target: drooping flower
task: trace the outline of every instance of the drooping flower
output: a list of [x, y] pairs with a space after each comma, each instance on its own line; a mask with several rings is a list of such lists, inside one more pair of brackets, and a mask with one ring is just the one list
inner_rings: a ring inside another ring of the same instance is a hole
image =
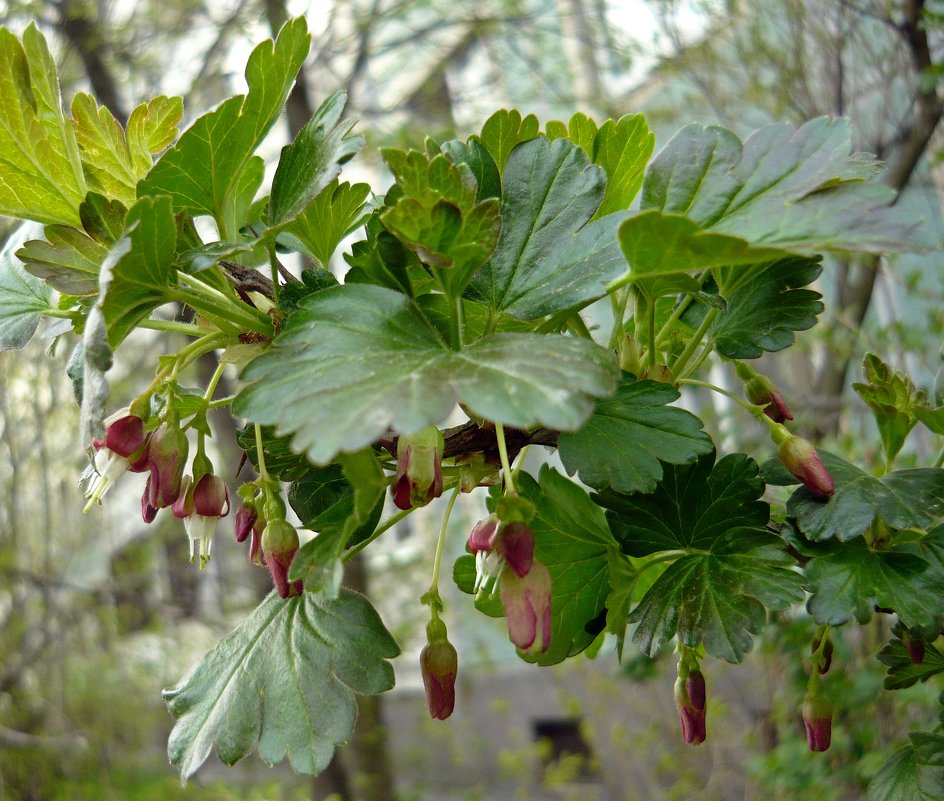
[[172, 426], [165, 422], [160, 425], [151, 435], [148, 451], [148, 467], [150, 474], [148, 485], [148, 503], [158, 509], [173, 505], [180, 495], [183, 479], [183, 474], [189, 449], [189, 444], [185, 433], [178, 426]]
[[778, 450], [778, 455], [783, 465], [790, 472], [813, 494], [824, 499], [829, 497], [835, 492], [835, 484], [833, 478], [820, 459], [814, 446], [807, 440], [797, 436], [789, 436], [780, 443]]
[[679, 674], [674, 687], [674, 692], [676, 704], [679, 714], [683, 737], [686, 743], [697, 746], [706, 740], [706, 685], [704, 676], [698, 668], [689, 671], [685, 676]]
[[455, 702], [455, 687], [458, 665], [457, 651], [448, 640], [445, 625], [441, 619], [435, 618], [427, 624], [427, 643], [420, 653], [420, 664], [429, 713], [433, 719], [445, 720], [453, 713]]
[[807, 737], [809, 749], [815, 752], [822, 752], [829, 749], [831, 741], [831, 728], [833, 709], [832, 702], [824, 695], [815, 692], [807, 694], [802, 707], [802, 715]]
[[444, 442], [442, 434], [437, 428], [431, 426], [413, 434], [400, 436], [397, 445], [397, 469], [392, 489], [392, 494], [395, 505], [403, 510], [424, 506], [442, 494], [443, 484], [441, 465]]
[[249, 537], [258, 518], [256, 506], [252, 501], [244, 501], [240, 506], [235, 515], [234, 524], [234, 530], [236, 541], [241, 544]]
[[125, 407], [106, 419], [104, 438], [94, 438], [92, 444], [96, 451], [89, 485], [86, 494], [88, 501], [84, 511], [88, 511], [94, 503], [100, 503], [109, 490], [122, 475], [138, 465], [148, 450], [148, 437], [145, 421], [139, 416], [130, 414], [129, 409]]
[[204, 569], [210, 557], [213, 539], [220, 518], [227, 515], [230, 509], [230, 500], [228, 487], [220, 477], [211, 473], [206, 473], [194, 483], [189, 475], [184, 479], [180, 495], [171, 508], [175, 516], [184, 520], [185, 529], [190, 540], [190, 558], [192, 563], [195, 558], [195, 552], [199, 554], [200, 568]]
[[468, 548], [476, 558], [476, 578], [475, 591], [488, 589], [490, 583], [494, 592], [506, 567], [510, 568], [517, 576], [522, 577], [528, 573], [533, 562], [534, 544], [534, 534], [526, 523], [516, 521], [502, 525], [494, 514], [483, 520], [478, 522], [473, 529], [467, 543]]
[[282, 598], [298, 595], [303, 591], [302, 580], [290, 582], [288, 578], [289, 567], [299, 547], [299, 540], [296, 528], [283, 519], [274, 519], [266, 525], [261, 538], [262, 554], [271, 575], [276, 589]]
[[506, 567], [501, 576], [500, 585], [500, 596], [504, 607], [510, 640], [521, 650], [533, 654], [546, 652], [550, 644], [551, 630], [552, 581], [549, 570], [537, 560], [531, 562], [530, 568], [524, 576], [519, 576], [511, 567]]

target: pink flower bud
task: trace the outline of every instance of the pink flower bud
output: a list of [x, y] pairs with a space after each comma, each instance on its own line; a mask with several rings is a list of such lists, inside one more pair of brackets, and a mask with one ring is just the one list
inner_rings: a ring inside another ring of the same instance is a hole
[[430, 501], [442, 494], [443, 484], [441, 461], [444, 444], [442, 433], [436, 427], [428, 427], [418, 433], [400, 436], [397, 446], [397, 469], [392, 490], [393, 499], [396, 506], [404, 510], [427, 505]]
[[150, 524], [156, 517], [159, 510], [150, 504], [149, 500], [150, 494], [150, 475], [146, 482], [144, 491], [142, 496], [141, 505], [142, 517], [145, 523]]
[[148, 450], [148, 461], [150, 473], [150, 504], [158, 509], [171, 506], [179, 497], [183, 480], [183, 473], [186, 463], [189, 445], [186, 435], [177, 427], [170, 427], [167, 423], [163, 423], [152, 433]]
[[760, 374], [755, 373], [753, 378], [745, 383], [745, 392], [748, 399], [752, 404], [764, 406], [764, 413], [775, 422], [780, 423], [794, 419], [792, 413], [782, 395], [770, 379]]
[[491, 514], [488, 518], [478, 521], [473, 528], [468, 539], [467, 546], [473, 555], [481, 551], [491, 551], [493, 547], [499, 524], [498, 518]]
[[236, 541], [240, 543], [244, 542], [249, 536], [258, 517], [255, 504], [250, 501], [244, 501], [236, 513], [234, 523], [234, 529]]
[[502, 526], [495, 541], [494, 547], [504, 558], [506, 563], [519, 577], [523, 577], [530, 571], [533, 562], [534, 542], [534, 536], [530, 528], [526, 523], [514, 522]]
[[704, 677], [700, 670], [696, 669], [689, 672], [684, 680], [681, 676], [676, 680], [674, 691], [676, 704], [679, 714], [683, 737], [686, 743], [697, 746], [706, 740], [706, 686]]
[[545, 653], [550, 645], [551, 624], [552, 581], [548, 569], [538, 561], [533, 561], [526, 575], [520, 576], [511, 568], [504, 569], [500, 581], [500, 595], [505, 611], [510, 640], [520, 649], [528, 653]]
[[807, 694], [802, 707], [802, 714], [808, 742], [809, 750], [816, 752], [822, 752], [828, 750], [831, 740], [831, 728], [833, 709], [832, 702], [825, 696], [818, 694]]
[[445, 720], [453, 713], [455, 702], [455, 686], [458, 664], [457, 652], [448, 640], [444, 623], [436, 618], [427, 625], [427, 643], [420, 655], [420, 665], [426, 694], [428, 710], [433, 719]]
[[299, 547], [299, 539], [296, 529], [284, 519], [280, 520], [276, 519], [269, 522], [264, 529], [261, 541], [263, 556], [271, 575], [276, 589], [282, 598], [287, 598], [293, 595], [301, 594], [302, 589], [302, 581], [289, 582], [288, 571], [295, 554]]
[[144, 445], [147, 434], [144, 420], [137, 416], [128, 414], [115, 420], [107, 427], [104, 442], [104, 447], [113, 452], [126, 458], [130, 457]]
[[796, 436], [790, 436], [779, 445], [778, 455], [785, 468], [790, 472], [812, 493], [825, 500], [835, 492], [834, 480], [823, 464], [812, 444], [803, 438]]

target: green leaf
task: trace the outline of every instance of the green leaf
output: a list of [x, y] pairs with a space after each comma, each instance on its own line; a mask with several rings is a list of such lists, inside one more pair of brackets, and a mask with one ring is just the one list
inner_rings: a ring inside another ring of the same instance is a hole
[[255, 748], [264, 762], [274, 765], [287, 756], [294, 771], [314, 775], [326, 768], [337, 744], [348, 741], [358, 712], [355, 693], [376, 694], [394, 687], [393, 669], [385, 660], [399, 655], [399, 648], [366, 598], [344, 589], [336, 600], [329, 600], [309, 592], [284, 601], [272, 592], [255, 611], [198, 663], [177, 685], [162, 694], [176, 723], [169, 739], [168, 756], [185, 779], [193, 775], [214, 749], [222, 762], [231, 766]]
[[624, 372], [614, 397], [598, 400], [592, 415], [579, 431], [561, 434], [558, 445], [560, 457], [567, 471], [572, 475], [576, 472], [584, 483], [600, 491], [608, 487], [623, 493], [652, 492], [663, 477], [662, 462], [677, 464], [689, 462], [714, 450], [712, 440], [702, 429], [702, 422], [688, 411], [667, 405], [679, 399], [679, 393], [670, 385], [648, 380], [637, 380], [629, 373]]
[[[508, 308], [525, 294], [537, 290], [557, 266], [572, 268], [567, 280], [572, 282], [582, 263], [579, 251], [571, 247], [562, 265], [554, 264], [555, 251], [571, 246], [574, 236], [591, 219], [603, 196], [605, 181], [603, 171], [591, 164], [585, 152], [569, 141], [562, 139], [551, 142], [542, 137], [525, 143], [514, 150], [504, 171], [504, 186], [501, 209], [502, 227], [496, 250], [488, 264], [474, 276], [470, 287], [475, 297], [500, 310]], [[582, 247], [590, 246], [595, 253], [592, 258], [607, 262], [607, 253], [600, 257], [601, 244], [591, 236], [580, 243]], [[590, 298], [599, 293], [596, 286], [590, 286]], [[545, 258], [549, 264], [535, 268]]]
[[887, 643], [878, 654], [878, 659], [889, 668], [884, 681], [884, 689], [893, 690], [907, 688], [919, 682], [925, 682], [930, 678], [944, 672], [944, 655], [930, 643], [925, 644], [923, 661], [918, 664], [914, 663], [908, 650], [902, 640], [896, 638]]
[[638, 623], [633, 638], [650, 657], [676, 634], [682, 643], [693, 648], [703, 644], [709, 654], [737, 663], [752, 646], [751, 635], [759, 633], [766, 623], [766, 608], [782, 609], [802, 599], [802, 578], [789, 568], [794, 562], [783, 550], [783, 542], [765, 529], [770, 507], [758, 499], [764, 490], [756, 463], [742, 454], [729, 454], [712, 467], [714, 456], [710, 454], [687, 466], [666, 466], [663, 481], [652, 495], [603, 493], [594, 499], [606, 508], [609, 525], [623, 552], [637, 557], [668, 550], [687, 550], [657, 579], [630, 615], [630, 622]]
[[901, 449], [908, 434], [918, 421], [917, 413], [921, 410], [926, 413], [931, 412], [925, 393], [918, 391], [908, 376], [893, 369], [875, 354], [867, 353], [862, 366], [866, 383], [855, 382], [852, 386], [872, 412], [879, 430], [885, 453], [886, 463], [890, 464]]
[[944, 735], [913, 731], [910, 735], [910, 744], [892, 754], [872, 780], [866, 789], [863, 801], [938, 801], [944, 797]]
[[595, 121], [582, 112], [575, 112], [567, 124], [560, 121], [549, 121], [546, 126], [546, 137], [552, 141], [559, 138], [566, 138], [581, 147], [593, 159], [595, 142], [599, 128]]
[[153, 156], [159, 153], [172, 144], [177, 137], [179, 124], [183, 113], [183, 99], [179, 97], [158, 96], [136, 107], [129, 117], [126, 129], [126, 139], [135, 175], [140, 178], [147, 174], [153, 165]]
[[903, 548], [872, 550], [863, 538], [845, 542], [833, 541], [817, 544], [812, 552], [818, 554], [806, 565], [805, 574], [813, 594], [808, 605], [815, 620], [820, 624], [841, 625], [854, 617], [860, 623], [869, 622], [876, 606], [893, 609], [908, 628], [939, 625], [939, 618], [944, 612], [944, 575], [933, 569], [927, 561]]
[[471, 137], [471, 141], [478, 141], [492, 156], [500, 174], [504, 172], [505, 166], [511, 152], [518, 144], [533, 139], [539, 135], [540, 125], [536, 116], [532, 113], [523, 118], [518, 110], [498, 110], [488, 118], [484, 124], [480, 135]]
[[408, 249], [392, 234], [386, 230], [380, 220], [382, 209], [377, 209], [368, 216], [365, 227], [366, 239], [356, 242], [352, 245], [350, 254], [344, 254], [345, 259], [351, 267], [345, 277], [345, 283], [368, 283], [396, 290], [412, 297], [418, 294], [411, 278], [417, 271], [421, 271], [431, 285], [435, 283], [413, 252]]
[[264, 165], [252, 154], [280, 115], [296, 75], [308, 53], [310, 38], [303, 18], [296, 18], [283, 26], [275, 42], [265, 41], [254, 49], [247, 64], [245, 75], [249, 90], [247, 95], [231, 97], [213, 111], [199, 118], [159, 160], [138, 188], [138, 196], [171, 195], [175, 211], [214, 215], [225, 223], [220, 233], [225, 238], [232, 238], [246, 220], [248, 188], [261, 183]]
[[687, 549], [710, 550], [718, 539], [728, 532], [744, 530], [763, 533], [769, 518], [769, 505], [759, 499], [765, 491], [756, 462], [743, 454], [729, 454], [714, 464], [714, 452], [710, 451], [691, 464], [665, 465], [662, 481], [652, 494], [623, 494], [611, 491], [602, 492], [594, 499], [606, 509], [609, 526], [624, 553], [638, 558], [664, 550]]
[[448, 141], [441, 146], [442, 153], [450, 158], [455, 164], [467, 166], [477, 183], [476, 201], [481, 202], [489, 198], [500, 198], [502, 193], [500, 173], [493, 157], [483, 145], [475, 139], [471, 139], [466, 143], [456, 140]]
[[754, 132], [743, 144], [734, 134], [719, 127], [685, 126], [651, 162], [643, 185], [642, 208], [686, 216], [703, 228], [744, 238], [748, 242], [804, 253], [826, 249], [881, 252], [913, 246], [910, 240], [921, 224], [901, 208], [887, 208], [895, 193], [884, 185], [863, 181], [878, 171], [880, 164], [869, 157], [850, 153], [852, 137], [848, 120], [822, 117], [810, 121], [796, 130], [785, 124], [772, 124]]
[[49, 288], [41, 281], [25, 272], [15, 252], [26, 233], [24, 229], [20, 235], [14, 234], [5, 244], [0, 254], [0, 351], [24, 347], [32, 337], [44, 314], [54, 308]]
[[341, 240], [360, 224], [366, 199], [370, 191], [369, 185], [364, 183], [352, 184], [332, 181], [306, 209], [281, 230], [279, 237], [280, 241], [292, 236], [299, 244], [299, 249], [314, 257], [322, 267], [327, 267]]
[[61, 224], [80, 227], [78, 208], [86, 194], [87, 188], [73, 128], [62, 113], [57, 72], [44, 37], [32, 21], [24, 32], [22, 45], [7, 28], [0, 28], [0, 153], [4, 154], [0, 174], [0, 214], [50, 224]]
[[535, 539], [535, 557], [549, 569], [552, 579], [551, 633], [550, 645], [546, 653], [523, 656], [528, 661], [543, 665], [556, 664], [590, 646], [598, 631], [588, 631], [588, 625], [603, 613], [610, 590], [607, 550], [615, 546], [602, 511], [579, 486], [545, 465], [541, 469], [537, 483], [524, 473], [519, 478], [519, 488], [524, 497], [534, 503], [537, 513], [530, 523]]
[[367, 448], [352, 454], [340, 456], [340, 476], [327, 474], [334, 466], [319, 469], [315, 468], [292, 485], [289, 501], [307, 527], [319, 533], [318, 537], [298, 550], [290, 566], [289, 580], [303, 579], [306, 592], [314, 592], [330, 586], [330, 577], [341, 575], [340, 556], [347, 546], [370, 535], [376, 526], [382, 511], [387, 482], [383, 470], [371, 449]]
[[355, 123], [351, 121], [339, 122], [347, 97], [346, 92], [338, 89], [327, 98], [297, 135], [293, 143], [283, 148], [277, 170], [273, 179], [270, 206], [271, 222], [276, 225], [299, 215], [339, 175], [341, 168], [364, 144], [363, 136], [348, 136]]
[[109, 247], [115, 243], [125, 232], [127, 213], [127, 207], [119, 201], [110, 199], [98, 193], [89, 192], [79, 208], [79, 213], [84, 230], [94, 240]]
[[303, 298], [311, 294], [340, 284], [333, 273], [326, 269], [320, 268], [303, 269], [300, 282], [291, 282], [283, 286], [280, 295], [280, 305], [285, 315], [294, 312]]
[[123, 128], [106, 107], [99, 107], [93, 96], [78, 92], [74, 97], [71, 106], [77, 142], [82, 156], [83, 167], [90, 189], [110, 198], [116, 198], [129, 207], [135, 200], [135, 189], [139, 176], [135, 173]]
[[642, 186], [645, 169], [653, 152], [655, 139], [642, 114], [623, 115], [618, 121], [606, 120], [594, 137], [591, 160], [605, 169], [607, 177], [606, 191], [602, 202], [596, 212], [595, 219], [628, 209]]
[[472, 174], [464, 165], [457, 166], [444, 155], [437, 155], [431, 159], [419, 152], [384, 149], [382, 154], [396, 177], [402, 195], [393, 206], [382, 213], [381, 219], [385, 227], [419, 257], [420, 261], [429, 266], [446, 293], [454, 297], [461, 295], [473, 273], [485, 262], [495, 248], [502, 225], [497, 201], [492, 198], [476, 204], [476, 191]]
[[782, 610], [803, 598], [803, 580], [789, 568], [793, 561], [782, 551], [782, 542], [773, 535], [742, 529], [728, 532], [713, 543], [709, 553], [686, 555], [672, 563], [649, 590], [630, 616], [630, 623], [639, 623], [632, 637], [650, 657], [675, 635], [685, 646], [696, 647], [703, 644], [708, 653], [733, 663], [739, 662], [752, 646], [752, 634], [760, 634], [766, 623], [767, 609]]
[[[794, 332], [812, 328], [824, 307], [817, 292], [803, 288], [814, 282], [821, 272], [818, 260], [802, 257], [788, 257], [746, 272], [739, 287], [724, 295], [726, 303], [707, 332], [707, 336], [721, 355], [731, 359], [752, 359], [760, 357], [763, 352], [776, 352], [792, 346], [795, 339]], [[690, 305], [683, 316], [683, 322], [696, 329], [709, 311], [708, 303], [703, 299]], [[717, 292], [717, 285], [712, 281], [704, 286], [703, 290], [710, 293]]]
[[894, 529], [916, 528], [926, 530], [944, 515], [944, 470], [928, 468], [901, 470], [876, 478], [834, 454], [818, 449], [818, 454], [835, 481], [836, 491], [826, 503], [803, 487], [797, 489], [787, 502], [788, 515], [796, 518], [799, 527], [807, 538], [814, 541], [836, 538], [842, 541], [850, 540], [862, 534], [878, 516]]
[[234, 410], [256, 422], [275, 425], [280, 434], [294, 434], [292, 446], [316, 464], [329, 464], [339, 452], [353, 452], [373, 442], [390, 427], [401, 433], [414, 432], [443, 420], [460, 400], [473, 414], [520, 429], [541, 425], [558, 430], [578, 429], [592, 410], [593, 398], [613, 392], [617, 369], [609, 352], [591, 342], [570, 337], [504, 333], [488, 336], [459, 351], [448, 350], [438, 333], [409, 298], [392, 290], [369, 285], [347, 284], [305, 298], [271, 349], [248, 366], [243, 378], [254, 382], [237, 396]]
[[788, 254], [782, 249], [761, 245], [753, 245], [743, 238], [706, 230], [687, 217], [665, 213], [655, 210], [643, 210], [626, 219], [619, 227], [619, 242], [635, 281], [723, 266], [745, 266], [780, 258]]
[[60, 292], [76, 296], [97, 294], [99, 287], [98, 273], [101, 265], [108, 253], [108, 248], [75, 228], [62, 225], [47, 225], [44, 230], [45, 240], [28, 240], [16, 254], [28, 272], [42, 279]]
[[174, 263], [177, 229], [170, 197], [163, 196], [155, 198], [142, 198], [129, 210], [127, 220], [129, 233], [115, 244], [102, 266], [101, 284], [104, 299], [102, 309], [108, 329], [108, 340], [113, 349], [155, 308], [170, 300], [168, 289], [177, 281]]

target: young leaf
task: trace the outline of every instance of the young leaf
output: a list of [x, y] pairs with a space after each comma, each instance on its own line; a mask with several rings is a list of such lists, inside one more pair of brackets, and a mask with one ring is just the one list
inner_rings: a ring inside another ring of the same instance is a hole
[[489, 198], [501, 198], [502, 191], [500, 173], [493, 157], [483, 145], [474, 139], [470, 139], [467, 143], [456, 140], [448, 141], [441, 146], [442, 153], [448, 157], [456, 164], [467, 166], [477, 183], [476, 201], [481, 202]]
[[155, 198], [142, 198], [128, 212], [129, 233], [114, 246], [102, 266], [101, 285], [103, 298], [102, 309], [108, 329], [108, 341], [114, 349], [154, 308], [169, 300], [167, 289], [177, 282], [174, 264], [177, 230], [170, 197], [163, 196]]
[[397, 656], [400, 650], [365, 597], [343, 589], [337, 599], [329, 600], [308, 592], [285, 601], [272, 592], [255, 611], [198, 663], [176, 686], [162, 693], [176, 722], [168, 743], [168, 756], [185, 779], [194, 774], [213, 749], [224, 764], [232, 765], [256, 748], [264, 762], [274, 766], [287, 755], [295, 772], [315, 775], [327, 767], [336, 745], [349, 739], [358, 709], [354, 693], [375, 694], [389, 690], [395, 682], [392, 667], [384, 660]]
[[50, 224], [80, 226], [78, 208], [85, 196], [87, 188], [73, 128], [61, 111], [57, 71], [44, 37], [33, 22], [24, 31], [22, 44], [7, 28], [0, 28], [0, 148], [5, 157], [0, 174], [0, 214]]
[[561, 121], [549, 121], [546, 126], [546, 137], [552, 141], [559, 138], [565, 138], [578, 145], [592, 158], [594, 150], [594, 143], [599, 129], [595, 121], [582, 112], [575, 112], [567, 124]]
[[494, 160], [499, 172], [503, 173], [510, 154], [518, 144], [533, 139], [539, 135], [540, 125], [536, 115], [530, 114], [522, 119], [519, 110], [498, 110], [488, 118], [484, 124], [480, 135], [471, 137], [471, 141], [477, 141], [487, 150]]
[[650, 657], [675, 635], [688, 647], [703, 645], [710, 654], [737, 663], [752, 646], [751, 635], [759, 633], [766, 623], [766, 608], [781, 609], [802, 599], [802, 578], [789, 568], [793, 563], [783, 550], [783, 542], [765, 529], [770, 507], [758, 499], [764, 489], [756, 463], [742, 454], [729, 454], [712, 467], [713, 453], [688, 466], [666, 466], [663, 481], [652, 495], [603, 493], [594, 500], [606, 507], [609, 526], [624, 553], [640, 556], [660, 551], [683, 549], [689, 552], [666, 569], [632, 612], [629, 620], [638, 624], [633, 638]]
[[291, 317], [274, 346], [246, 369], [243, 378], [255, 382], [241, 392], [235, 403], [236, 413], [294, 435], [292, 446], [318, 464], [330, 463], [338, 452], [353, 452], [373, 442], [390, 427], [404, 434], [444, 420], [457, 400], [466, 404], [472, 413], [509, 426], [523, 428], [541, 425], [559, 430], [576, 430], [592, 411], [592, 399], [613, 392], [617, 370], [609, 352], [589, 341], [570, 337], [507, 333], [488, 336], [457, 352], [447, 348], [436, 331], [410, 299], [396, 291], [369, 285], [347, 284], [308, 296]]
[[25, 229], [9, 238], [0, 252], [0, 351], [24, 347], [32, 337], [44, 313], [53, 308], [50, 289], [41, 281], [26, 273], [14, 252], [28, 233]]
[[751, 243], [805, 253], [834, 249], [881, 253], [911, 247], [920, 222], [900, 207], [888, 208], [895, 192], [884, 186], [862, 180], [878, 171], [879, 163], [851, 152], [851, 130], [847, 120], [822, 117], [810, 121], [795, 130], [785, 124], [773, 124], [756, 131], [742, 144], [734, 134], [719, 127], [685, 126], [649, 165], [643, 187], [642, 210], [657, 209], [665, 214], [682, 215], [712, 232], [734, 235]]
[[607, 179], [605, 195], [595, 214], [595, 219], [628, 209], [643, 183], [644, 172], [654, 149], [655, 139], [642, 114], [623, 115], [619, 120], [607, 120], [595, 135], [591, 155], [592, 162], [599, 165], [606, 171]]
[[944, 673], [944, 655], [932, 643], [925, 643], [923, 660], [920, 664], [914, 662], [909, 651], [901, 639], [893, 639], [884, 646], [878, 655], [878, 659], [889, 668], [883, 685], [885, 689], [894, 690], [910, 687], [919, 682], [924, 682], [936, 675]]
[[502, 228], [497, 247], [489, 263], [474, 276], [470, 287], [474, 295], [500, 311], [505, 309], [527, 292], [534, 289], [553, 273], [555, 263], [538, 271], [532, 267], [569, 244], [574, 236], [591, 218], [599, 205], [604, 193], [605, 179], [602, 169], [590, 164], [588, 157], [579, 147], [564, 139], [552, 142], [539, 137], [517, 147], [508, 160], [504, 173], [504, 185], [501, 208]]
[[91, 295], [98, 292], [99, 284], [98, 276], [100, 267], [108, 253], [108, 248], [75, 228], [62, 225], [47, 225], [44, 230], [44, 240], [28, 240], [16, 254], [28, 272], [41, 279], [60, 292], [75, 296]]
[[273, 180], [270, 207], [271, 222], [275, 225], [294, 218], [307, 208], [338, 175], [342, 166], [365, 144], [362, 136], [348, 136], [354, 125], [353, 121], [338, 123], [346, 102], [347, 93], [339, 89], [326, 99], [299, 133], [293, 143], [284, 147]]
[[624, 372], [614, 397], [597, 400], [593, 414], [577, 432], [561, 434], [558, 447], [561, 459], [569, 474], [579, 473], [581, 481], [599, 491], [610, 487], [622, 493], [652, 492], [663, 477], [662, 462], [677, 464], [693, 461], [698, 457], [712, 452], [714, 447], [710, 438], [702, 429], [702, 422], [688, 411], [667, 405], [679, 399], [679, 393], [668, 384], [647, 380], [638, 380]]
[[[802, 257], [788, 257], [762, 266], [754, 274], [750, 271], [741, 285], [725, 297], [725, 303], [706, 334], [721, 355], [731, 359], [752, 359], [760, 357], [764, 351], [775, 352], [793, 346], [794, 332], [811, 328], [824, 307], [817, 292], [803, 288], [814, 282], [821, 272], [818, 260]], [[688, 307], [682, 320], [694, 329], [699, 326], [710, 308], [706, 300], [697, 300]], [[712, 281], [701, 288], [709, 293], [717, 292], [717, 285]]]
[[910, 735], [910, 744], [892, 754], [866, 788], [863, 801], [938, 801], [944, 797], [944, 735], [913, 731]]
[[788, 515], [796, 518], [799, 527], [807, 538], [814, 541], [836, 538], [844, 542], [859, 536], [879, 516], [894, 529], [927, 529], [944, 514], [944, 470], [929, 468], [901, 470], [876, 478], [834, 454], [818, 449], [821, 460], [834, 479], [837, 488], [827, 504], [803, 487], [797, 489], [787, 502]]
[[147, 174], [153, 165], [153, 156], [159, 153], [172, 144], [177, 137], [179, 124], [183, 113], [183, 101], [181, 97], [168, 97], [161, 95], [139, 105], [131, 112], [126, 128], [126, 139], [134, 173], [139, 179]]
[[[274, 43], [270, 40], [254, 48], [247, 64], [245, 75], [249, 90], [247, 94], [230, 98], [213, 111], [199, 118], [159, 160], [138, 188], [138, 196], [169, 195], [173, 198], [174, 210], [225, 218], [223, 237], [232, 237], [246, 220], [248, 188], [260, 185], [264, 166], [252, 154], [281, 113], [295, 77], [308, 52], [310, 40], [303, 17], [286, 22]], [[237, 209], [236, 198], [243, 198]]]
[[361, 222], [365, 201], [370, 191], [369, 184], [361, 183], [352, 185], [346, 182], [339, 185], [337, 181], [332, 181], [315, 199], [308, 207], [285, 227], [279, 235], [280, 240], [291, 236], [300, 244], [299, 249], [314, 257], [322, 267], [327, 268], [334, 253], [341, 240]]
[[925, 393], [918, 391], [908, 376], [893, 369], [874, 354], [867, 353], [862, 366], [866, 383], [854, 382], [853, 388], [870, 408], [878, 426], [885, 453], [886, 463], [890, 464], [901, 449], [908, 434], [918, 421], [917, 412], [921, 410], [930, 411]]
[[903, 548], [872, 550], [862, 537], [847, 542], [831, 541], [814, 546], [816, 555], [806, 566], [805, 573], [813, 594], [808, 605], [815, 620], [820, 624], [841, 625], [854, 617], [860, 623], [869, 622], [876, 606], [895, 610], [903, 624], [910, 628], [940, 625], [939, 617], [944, 613], [944, 575], [935, 569], [924, 559]]

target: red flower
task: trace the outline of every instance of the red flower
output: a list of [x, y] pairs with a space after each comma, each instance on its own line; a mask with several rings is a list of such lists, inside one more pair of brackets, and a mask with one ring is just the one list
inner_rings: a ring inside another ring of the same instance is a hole
[[815, 695], [807, 694], [802, 707], [802, 714], [808, 742], [809, 750], [816, 752], [828, 751], [831, 741], [831, 728], [833, 708], [832, 703], [828, 698], [822, 695]]
[[679, 714], [683, 737], [686, 743], [696, 745], [703, 743], [706, 738], [706, 683], [701, 670], [695, 669], [689, 672], [685, 678], [680, 675], [676, 682], [674, 691], [676, 704]]
[[455, 702], [455, 687], [458, 665], [457, 652], [448, 640], [445, 624], [438, 618], [430, 621], [427, 627], [427, 643], [420, 655], [420, 664], [429, 712], [433, 719], [445, 720], [453, 713]]
[[835, 492], [835, 484], [833, 478], [821, 461], [814, 447], [809, 441], [797, 436], [790, 436], [779, 445], [778, 455], [783, 465], [812, 493], [822, 499], [826, 499]]
[[295, 554], [299, 547], [299, 540], [296, 528], [283, 519], [270, 521], [264, 529], [261, 540], [263, 559], [271, 574], [275, 587], [282, 599], [301, 594], [303, 589], [301, 580], [290, 582], [288, 578], [288, 571]]
[[510, 567], [503, 571], [500, 581], [500, 594], [505, 611], [510, 640], [520, 649], [528, 653], [542, 653], [547, 651], [551, 637], [551, 618], [552, 582], [548, 568], [534, 560], [525, 576], [520, 576]]

